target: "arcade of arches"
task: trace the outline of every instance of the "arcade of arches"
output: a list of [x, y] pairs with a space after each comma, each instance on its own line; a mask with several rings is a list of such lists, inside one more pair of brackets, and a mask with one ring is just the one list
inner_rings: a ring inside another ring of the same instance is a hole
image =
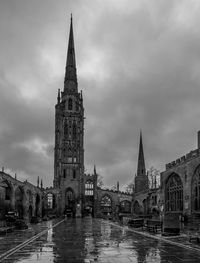
[[43, 193], [41, 189], [27, 182], [28, 181], [22, 182], [20, 181], [3, 172], [0, 172], [0, 218], [3, 218], [5, 214], [6, 214], [10, 211], [14, 211], [17, 215], [20, 218], [30, 219], [33, 216], [41, 216], [42, 208], [42, 197]]

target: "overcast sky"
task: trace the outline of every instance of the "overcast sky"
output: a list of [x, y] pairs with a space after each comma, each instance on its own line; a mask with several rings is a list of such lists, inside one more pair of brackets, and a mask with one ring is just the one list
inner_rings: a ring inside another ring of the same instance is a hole
[[0, 0], [0, 165], [12, 174], [17, 173], [18, 179], [36, 183], [38, 174], [43, 180], [45, 187], [53, 184], [54, 113], [58, 87], [63, 90], [64, 73], [71, 11], [73, 15], [74, 32], [79, 90], [83, 90], [85, 113], [85, 165], [87, 174], [92, 172], [94, 163], [97, 167], [97, 172], [103, 176], [105, 185], [112, 186], [119, 180], [121, 188], [132, 180], [136, 171], [140, 128], [143, 134], [144, 151], [147, 169], [153, 166], [163, 172], [166, 163], [172, 161], [197, 147], [196, 133], [200, 128], [200, 0], [169, 1], [163, 0], [70, 0]]

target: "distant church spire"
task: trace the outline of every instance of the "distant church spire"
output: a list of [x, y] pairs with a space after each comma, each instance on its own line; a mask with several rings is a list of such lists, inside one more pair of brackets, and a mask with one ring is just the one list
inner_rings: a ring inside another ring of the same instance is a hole
[[141, 191], [147, 190], [148, 188], [148, 177], [146, 173], [145, 163], [143, 147], [142, 134], [141, 130], [140, 132], [140, 136], [139, 149], [138, 159], [137, 174], [135, 178], [135, 193], [137, 193]]
[[[73, 24], [72, 13], [71, 16], [70, 29], [68, 45], [67, 57], [65, 73], [64, 89], [64, 93], [67, 89], [71, 88], [73, 88], [77, 89], [77, 82], [76, 67], [75, 52], [74, 41], [73, 28]], [[73, 85], [70, 85], [70, 82], [73, 82]]]
[[144, 155], [143, 146], [142, 136], [142, 132], [140, 130], [140, 138], [139, 149], [138, 160], [137, 175], [137, 176], [144, 175], [146, 174], [145, 163]]

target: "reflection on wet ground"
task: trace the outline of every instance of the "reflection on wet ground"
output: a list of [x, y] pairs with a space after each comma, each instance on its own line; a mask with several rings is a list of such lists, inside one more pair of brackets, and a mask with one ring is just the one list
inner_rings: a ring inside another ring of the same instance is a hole
[[7, 258], [2, 261], [8, 263], [17, 262], [25, 263], [32, 262], [45, 262], [65, 262], [70, 263], [75, 262], [79, 263], [102, 262], [115, 262], [117, 263], [136, 262], [200, 262], [200, 254], [194, 253], [193, 251], [170, 245], [166, 243], [139, 235], [132, 232], [125, 228], [120, 228], [112, 224], [108, 221], [104, 221], [100, 219], [85, 218], [83, 219], [77, 218], [79, 219], [69, 219], [56, 227], [48, 230], [48, 232], [16, 253]]

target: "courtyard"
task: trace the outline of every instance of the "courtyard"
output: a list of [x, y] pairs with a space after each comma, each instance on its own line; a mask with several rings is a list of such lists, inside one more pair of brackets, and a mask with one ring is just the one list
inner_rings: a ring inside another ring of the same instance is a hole
[[69, 263], [74, 262], [80, 263], [101, 262], [124, 262], [122, 263], [131, 262], [200, 262], [200, 250], [195, 250], [186, 246], [181, 247], [175, 242], [171, 244], [165, 241], [161, 238], [148, 235], [145, 233], [139, 233], [125, 226], [121, 226], [116, 223], [100, 219], [94, 219], [90, 217], [74, 219], [58, 220], [45, 222], [35, 225], [30, 225], [28, 230], [14, 232], [0, 239], [1, 254], [0, 261], [8, 263], [17, 262], [25, 263], [28, 262], [40, 262], [44, 263], [51, 262], [65, 262]]

